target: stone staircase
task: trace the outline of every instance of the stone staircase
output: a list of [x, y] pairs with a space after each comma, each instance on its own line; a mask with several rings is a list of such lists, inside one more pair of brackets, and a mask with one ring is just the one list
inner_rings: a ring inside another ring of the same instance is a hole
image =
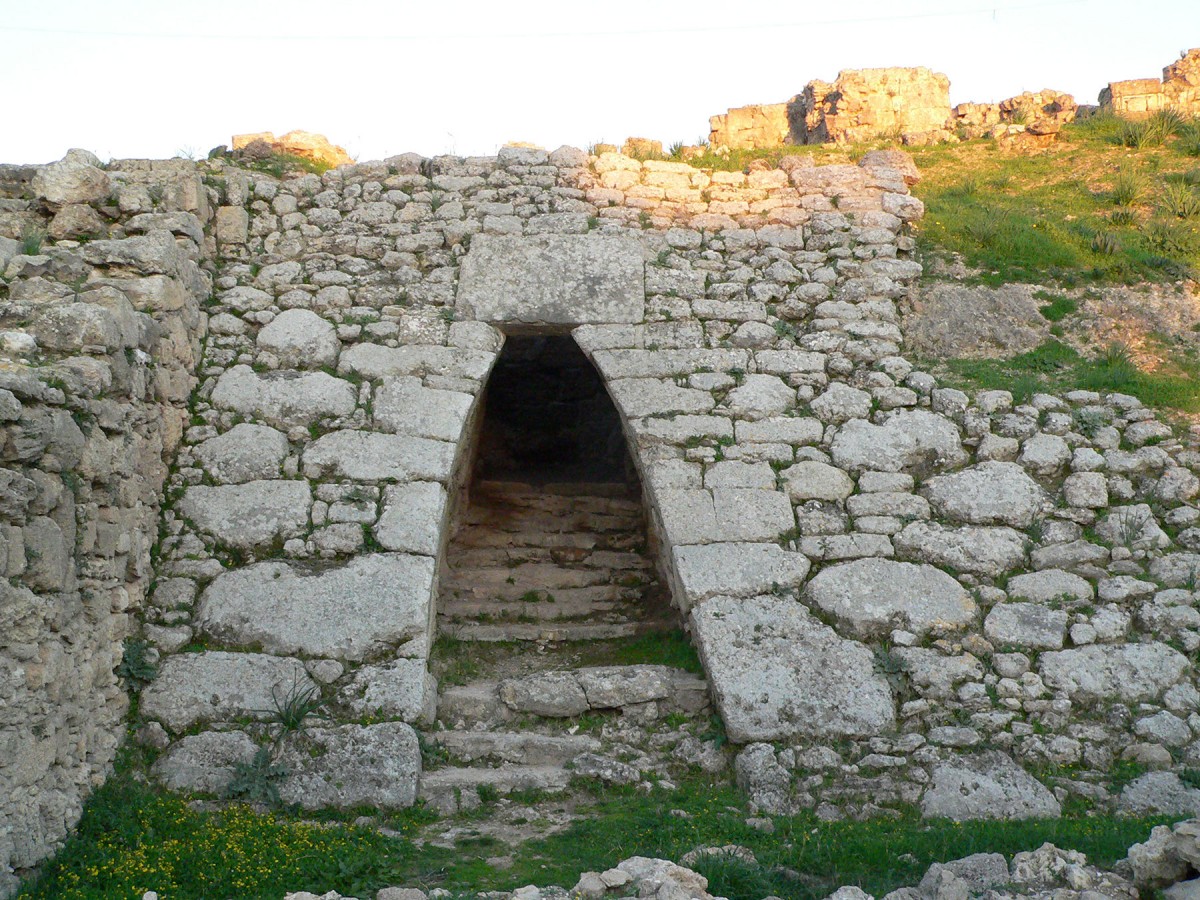
[[473, 488], [470, 508], [447, 553], [448, 569], [442, 580], [438, 630], [464, 641], [572, 641], [622, 637], [664, 625], [669, 619], [666, 598], [657, 583], [647, 545], [643, 510], [635, 488], [619, 483], [563, 483], [538, 486], [523, 482], [479, 481]]
[[439, 632], [451, 640], [452, 654], [470, 656], [469, 678], [446, 676], [454, 659], [433, 662], [441, 683], [437, 721], [424, 735], [427, 759], [418, 794], [432, 807], [449, 814], [518, 792], [536, 798], [565, 793], [574, 774], [610, 781], [652, 781], [669, 774], [665, 761], [631, 747], [669, 713], [695, 719], [697, 731], [707, 725], [708, 687], [701, 677], [663, 665], [605, 665], [625, 643], [639, 636], [679, 627], [648, 553], [643, 511], [635, 487], [606, 483], [562, 483], [541, 485], [512, 481], [480, 481], [473, 486], [471, 504], [451, 542], [441, 586]]

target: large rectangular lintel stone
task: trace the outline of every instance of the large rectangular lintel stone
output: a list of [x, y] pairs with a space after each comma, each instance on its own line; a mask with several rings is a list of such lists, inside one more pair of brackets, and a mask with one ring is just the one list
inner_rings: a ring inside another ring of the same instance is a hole
[[461, 269], [456, 306], [459, 317], [501, 324], [536, 325], [567, 325], [637, 323], [644, 319], [645, 289], [645, 269], [640, 242], [631, 236], [598, 234], [521, 236], [481, 234], [474, 237]]

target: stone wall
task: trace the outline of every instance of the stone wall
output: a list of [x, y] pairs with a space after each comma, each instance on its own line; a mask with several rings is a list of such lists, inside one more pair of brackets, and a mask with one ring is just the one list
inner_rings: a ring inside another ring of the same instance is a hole
[[709, 143], [714, 146], [738, 149], [768, 148], [789, 143], [790, 131], [787, 102], [763, 105], [753, 105], [729, 109], [726, 113], [713, 116], [709, 119], [710, 128]]
[[1182, 55], [1180, 59], [1165, 67], [1161, 81], [1151, 78], [1111, 82], [1099, 95], [1099, 105], [1120, 115], [1131, 117], [1143, 117], [1161, 110], [1173, 110], [1185, 116], [1200, 115], [1200, 48], [1194, 48]]
[[793, 100], [789, 110], [795, 143], [819, 143], [829, 141], [840, 143], [859, 142], [893, 134], [908, 144], [923, 144], [945, 139], [950, 130], [949, 78], [923, 67], [843, 70], [832, 84], [816, 80], [810, 82], [799, 96]]
[[92, 155], [73, 150], [64, 161], [32, 171], [6, 167], [0, 175], [5, 194], [0, 200], [0, 420], [0, 568], [0, 806], [0, 896], [7, 896], [17, 885], [12, 871], [39, 863], [75, 824], [85, 797], [107, 775], [124, 732], [128, 698], [115, 673], [151, 580], [151, 557], [168, 463], [181, 438], [206, 322], [200, 306], [210, 291], [210, 277], [199, 265], [212, 249], [204, 231], [209, 215], [206, 191], [192, 163], [115, 161], [102, 169]]
[[[87, 778], [104, 774], [124, 703], [112, 673], [128, 610], [140, 607], [157, 496], [170, 497], [142, 633], [162, 656], [157, 677], [141, 692], [139, 741], [162, 751], [154, 772], [166, 785], [215, 793], [273, 737], [271, 709], [319, 690], [334, 718], [282, 742], [283, 799], [311, 806], [410, 805], [421, 773], [416, 730], [430, 720], [437, 693], [427, 665], [446, 538], [483, 387], [507, 333], [569, 332], [595, 365], [620, 412], [672, 594], [703, 660], [713, 698], [739, 754], [738, 778], [763, 810], [817, 807], [828, 816], [917, 802], [930, 815], [1055, 815], [1069, 797], [1103, 808], [1135, 808], [1145, 786], [1111, 790], [1117, 759], [1165, 769], [1171, 782], [1152, 802], [1185, 808], [1200, 799], [1169, 770], [1200, 766], [1200, 697], [1189, 657], [1200, 645], [1195, 577], [1200, 568], [1199, 454], [1131, 397], [1080, 392], [1018, 403], [1004, 390], [970, 395], [944, 388], [901, 355], [900, 309], [921, 271], [904, 228], [924, 211], [908, 190], [918, 171], [902, 152], [868, 152], [856, 166], [816, 166], [802, 156], [735, 174], [574, 150], [503, 149], [497, 157], [397, 157], [281, 180], [223, 163], [131, 163], [77, 173], [110, 240], [60, 241], [43, 257], [12, 257], [7, 309], [56, 361], [50, 388], [11, 388], [10, 469], [34, 485], [12, 515], [26, 542], [52, 536], [39, 556], [9, 554], [11, 586], [25, 598], [55, 598], [55, 617], [3, 651], [6, 664], [30, 683], [14, 706], [18, 750], [42, 761], [44, 795], [68, 809], [57, 817], [36, 813], [38, 839], [8, 853], [18, 867], [35, 861], [69, 824]], [[129, 466], [99, 449], [138, 444], [112, 405], [145, 413], [149, 456], [160, 461], [176, 445], [207, 282], [196, 261], [213, 263], [208, 341], [173, 472], [160, 492], [161, 464]], [[69, 651], [91, 659], [95, 690], [25, 664], [89, 614], [100, 619]], [[101, 611], [45, 573], [54, 537], [76, 547], [75, 578], [104, 587]], [[50, 765], [46, 732], [31, 730], [50, 716], [70, 716], [82, 763]], [[33, 799], [4, 809], [9, 834], [24, 840]], [[5, 228], [38, 214], [29, 201], [7, 201]], [[117, 380], [151, 360], [154, 389]], [[142, 213], [141, 207], [190, 202], [195, 210]], [[97, 325], [68, 339], [62, 318]], [[16, 367], [26, 338], [4, 339]], [[118, 312], [139, 328], [108, 329]], [[24, 428], [27, 407], [48, 424]]]

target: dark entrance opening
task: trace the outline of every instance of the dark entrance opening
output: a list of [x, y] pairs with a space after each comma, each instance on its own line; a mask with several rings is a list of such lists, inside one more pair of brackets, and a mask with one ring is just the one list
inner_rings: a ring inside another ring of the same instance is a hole
[[678, 626], [656, 572], [656, 550], [648, 528], [641, 486], [625, 440], [620, 417], [596, 369], [569, 335], [509, 335], [489, 378], [471, 452], [471, 477], [458, 501], [441, 584], [438, 628], [461, 639], [477, 641], [570, 641], [625, 638], [650, 629]]
[[486, 390], [476, 478], [494, 480], [518, 480], [537, 485], [552, 482], [637, 483], [618, 415], [597, 371], [569, 335], [509, 336], [496, 363]]

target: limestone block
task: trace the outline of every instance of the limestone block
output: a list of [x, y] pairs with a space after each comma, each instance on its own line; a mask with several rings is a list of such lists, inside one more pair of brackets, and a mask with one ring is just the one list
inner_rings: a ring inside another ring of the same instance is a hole
[[1018, 462], [1036, 474], [1046, 476], [1054, 475], [1067, 465], [1071, 457], [1071, 451], [1064, 439], [1057, 435], [1038, 433], [1024, 442]]
[[790, 131], [787, 102], [727, 109], [727, 113], [715, 115], [709, 118], [710, 128], [709, 142], [714, 146], [723, 146], [732, 149], [754, 149], [775, 147], [787, 144]]
[[623, 666], [587, 667], [577, 670], [578, 681], [591, 709], [615, 709], [630, 705], [666, 699], [671, 693], [670, 669], [664, 666], [648, 665]]
[[215, 219], [214, 232], [218, 245], [223, 246], [230, 246], [243, 245], [247, 242], [249, 222], [249, 215], [243, 207], [224, 206], [218, 208]]
[[1079, 576], [1059, 569], [1048, 569], [1037, 572], [1021, 574], [1008, 579], [1007, 592], [1010, 598], [1028, 600], [1037, 603], [1048, 604], [1057, 601], [1072, 601], [1087, 602], [1093, 600], [1094, 592], [1090, 582]]
[[795, 518], [787, 497], [778, 491], [726, 488], [711, 490], [672, 489], [660, 491], [658, 498], [659, 510], [668, 539], [672, 545], [700, 544], [722, 542], [759, 542], [776, 540], [780, 534], [794, 528]]
[[767, 596], [740, 598], [716, 596], [693, 609], [690, 616], [695, 640], [728, 734], [736, 742], [783, 740], [795, 737], [867, 736], [894, 728], [893, 699], [885, 678], [875, 673], [873, 655], [863, 644], [843, 639], [813, 617], [803, 605], [790, 598]]
[[246, 365], [236, 365], [220, 376], [212, 394], [212, 404], [219, 408], [262, 419], [281, 428], [313, 425], [324, 419], [351, 415], [356, 406], [357, 396], [353, 384], [322, 372], [299, 375], [288, 372], [275, 372], [259, 375]]
[[1117, 699], [1127, 703], [1153, 701], [1164, 691], [1179, 682], [1190, 668], [1187, 657], [1159, 641], [1133, 644], [1101, 644], [1045, 653], [1039, 659], [1039, 672], [1047, 686], [1053, 689], [1065, 691], [1074, 702], [1089, 702]]
[[271, 427], [246, 423], [240, 423], [225, 433], [209, 439], [195, 447], [194, 452], [197, 459], [218, 484], [236, 484], [262, 479], [279, 478], [282, 461], [287, 457], [289, 445], [285, 435]]
[[87, 303], [66, 303], [40, 308], [34, 315], [28, 326], [28, 331], [37, 341], [39, 345], [47, 350], [64, 353], [78, 353], [87, 348], [100, 348], [103, 352], [110, 353], [124, 347], [122, 331], [115, 317], [103, 307]]
[[1171, 815], [1200, 816], [1200, 791], [1186, 785], [1175, 772], [1149, 772], [1133, 780], [1122, 791], [1118, 801], [1118, 809], [1123, 815], [1142, 816]]
[[457, 447], [452, 443], [402, 435], [342, 430], [324, 435], [309, 445], [303, 456], [303, 472], [311, 479], [345, 479], [365, 481], [401, 481], [420, 480], [446, 482], [450, 476]]
[[1171, 553], [1153, 560], [1150, 564], [1150, 577], [1170, 587], [1186, 586], [1200, 581], [1200, 553]]
[[1027, 285], [1003, 285], [995, 288], [941, 282], [918, 287], [913, 310], [905, 319], [905, 336], [909, 345], [922, 353], [938, 358], [1008, 357], [1034, 349], [1049, 336], [1050, 323], [1039, 311], [1040, 301], [1033, 297], [1034, 287]]
[[786, 485], [789, 496], [794, 503], [809, 500], [822, 500], [834, 502], [845, 500], [854, 490], [854, 481], [839, 468], [815, 461], [804, 461], [796, 464], [782, 471], [781, 475]]
[[726, 405], [737, 419], [744, 420], [757, 421], [777, 416], [796, 406], [796, 393], [794, 389], [787, 386], [779, 376], [768, 374], [752, 374], [744, 376], [742, 383], [733, 389], [726, 398]]
[[420, 379], [412, 376], [386, 377], [374, 400], [373, 415], [376, 423], [389, 432], [457, 443], [462, 436], [463, 428], [474, 400], [472, 395], [461, 392], [427, 388], [421, 385]]
[[955, 424], [944, 417], [922, 410], [908, 410], [896, 414], [883, 425], [875, 425], [862, 419], [853, 419], [840, 428], [832, 441], [831, 452], [835, 465], [854, 471], [869, 470], [896, 472], [910, 468], [954, 468], [966, 461], [967, 455], [961, 445], [961, 437]]
[[248, 735], [240, 731], [208, 731], [184, 737], [172, 745], [152, 766], [151, 773], [168, 790], [191, 792], [202, 792], [220, 795], [234, 777], [236, 764], [251, 762], [258, 748]]
[[182, 270], [185, 259], [176, 244], [174, 237], [169, 231], [160, 229], [141, 235], [115, 240], [93, 241], [83, 245], [81, 252], [85, 261], [93, 265], [124, 271], [139, 275], [176, 275]]
[[686, 614], [692, 606], [718, 595], [747, 597], [765, 593], [777, 588], [787, 589], [801, 586], [810, 568], [809, 560], [802, 554], [785, 550], [775, 543], [713, 543], [708, 545], [678, 546], [673, 549], [676, 570], [684, 592], [682, 611]]
[[331, 366], [336, 362], [340, 344], [334, 326], [325, 319], [308, 309], [286, 309], [260, 330], [256, 340], [257, 346], [275, 355], [284, 368], [310, 369]]
[[428, 642], [434, 561], [429, 557], [392, 553], [359, 556], [343, 566], [316, 569], [274, 561], [259, 563], [219, 575], [202, 594], [195, 623], [210, 636], [239, 645], [257, 643], [270, 652], [287, 653], [295, 652], [354, 661], [414, 639]]
[[421, 376], [435, 375], [481, 381], [487, 376], [497, 355], [494, 351], [453, 347], [421, 345], [417, 344], [392, 347], [366, 342], [353, 345], [342, 353], [339, 362], [339, 372], [357, 374], [369, 380], [398, 375]]
[[938, 763], [933, 769], [931, 782], [921, 800], [922, 815], [926, 818], [947, 818], [956, 820], [991, 819], [1055, 818], [1061, 815], [1061, 807], [1050, 790], [1022, 769], [1007, 755], [998, 751], [989, 751]]
[[1064, 497], [1068, 505], [1076, 507], [1095, 509], [1102, 509], [1108, 505], [1109, 499], [1106, 479], [1102, 473], [1096, 472], [1076, 472], [1064, 478], [1063, 487]]
[[822, 422], [838, 424], [852, 419], [865, 420], [871, 411], [872, 401], [870, 394], [847, 385], [841, 382], [833, 382], [824, 392], [810, 403], [813, 412]]
[[776, 473], [767, 462], [750, 463], [737, 460], [721, 460], [708, 466], [704, 472], [703, 485], [708, 488], [752, 488], [774, 490], [776, 485]]
[[364, 666], [357, 671], [352, 681], [342, 692], [341, 699], [357, 716], [382, 716], [399, 718], [406, 722], [432, 721], [437, 701], [437, 681], [429, 672], [425, 659], [398, 659], [381, 666]]
[[516, 236], [476, 235], [462, 265], [455, 308], [460, 317], [495, 323], [546, 324], [567, 325], [637, 323], [644, 319], [644, 266], [640, 244], [635, 237], [608, 234]]
[[47, 228], [47, 235], [55, 240], [97, 237], [108, 237], [108, 225], [91, 206], [84, 204], [69, 204], [60, 209], [54, 216]]
[[101, 161], [88, 151], [72, 149], [59, 161], [38, 169], [31, 184], [35, 194], [53, 209], [70, 204], [88, 203], [106, 199], [111, 191], [111, 179], [101, 167]]
[[714, 407], [713, 396], [705, 391], [680, 387], [667, 379], [645, 378], [615, 379], [607, 383], [614, 402], [627, 418], [637, 418], [653, 415], [663, 415], [683, 413], [707, 413]]
[[195, 485], [189, 487], [178, 505], [179, 514], [193, 522], [200, 531], [211, 535], [226, 546], [249, 550], [265, 547], [302, 535], [308, 527], [312, 502], [310, 485], [306, 481], [260, 480], [238, 484], [213, 486]]
[[376, 539], [385, 549], [431, 556], [438, 555], [444, 523], [447, 497], [446, 489], [440, 484], [429, 482], [415, 482], [407, 484], [387, 486], [383, 498], [383, 512], [373, 530]]
[[1099, 538], [1114, 545], [1132, 550], [1164, 549], [1172, 544], [1170, 538], [1159, 526], [1152, 510], [1148, 504], [1131, 505], [1111, 507], [1096, 527], [1096, 533]]
[[37, 591], [64, 591], [73, 589], [75, 581], [75, 570], [73, 554], [73, 547], [69, 546], [62, 529], [54, 519], [46, 516], [34, 516], [23, 526], [22, 533], [25, 556], [28, 562], [23, 580]]
[[293, 690], [315, 690], [315, 686], [298, 660], [259, 653], [236, 653], [219, 651], [170, 655], [162, 663], [157, 676], [141, 693], [141, 711], [146, 717], [159, 720], [172, 732], [180, 733], [199, 721], [215, 721], [246, 717], [261, 719], [268, 718]]
[[503, 680], [499, 686], [499, 695], [504, 704], [514, 711], [549, 717], [575, 717], [590, 708], [587, 697], [573, 672], [546, 672], [535, 675]]
[[279, 763], [291, 773], [279, 787], [283, 803], [298, 804], [306, 809], [348, 809], [363, 806], [385, 809], [405, 808], [414, 804], [421, 767], [421, 757], [416, 734], [409, 724], [387, 722], [369, 726], [347, 725], [330, 728], [308, 728], [292, 736], [284, 747]]
[[810, 580], [804, 591], [804, 598], [835, 618], [858, 638], [884, 637], [898, 627], [920, 635], [960, 630], [975, 621], [978, 611], [974, 600], [956, 580], [935, 567], [874, 558], [858, 560], [825, 568]]
[[984, 622], [984, 632], [989, 641], [1000, 648], [1009, 646], [1037, 650], [1060, 650], [1063, 645], [1068, 616], [1064, 610], [1053, 610], [1036, 603], [1013, 602], [998, 604], [992, 608]]
[[953, 656], [948, 656], [937, 650], [918, 647], [901, 647], [892, 649], [891, 654], [898, 662], [922, 696], [937, 699], [947, 699], [952, 697], [956, 686], [967, 681], [977, 681], [983, 677], [983, 667], [977, 658], [969, 653]]
[[1021, 566], [1024, 562], [1026, 538], [1022, 533], [1006, 527], [965, 526], [960, 528], [950, 528], [928, 522], [914, 522], [905, 527], [893, 540], [897, 553], [907, 557], [958, 571], [996, 577]]
[[809, 445], [819, 443], [823, 435], [824, 429], [823, 425], [818, 419], [807, 417], [781, 417], [762, 419], [754, 422], [738, 421], [733, 425], [738, 443], [781, 443], [797, 445]]
[[984, 462], [959, 472], [930, 479], [924, 486], [922, 492], [929, 500], [935, 512], [956, 522], [979, 525], [1009, 525], [1016, 528], [1028, 528], [1041, 510], [1044, 499], [1043, 491], [1021, 466], [1007, 462]]

